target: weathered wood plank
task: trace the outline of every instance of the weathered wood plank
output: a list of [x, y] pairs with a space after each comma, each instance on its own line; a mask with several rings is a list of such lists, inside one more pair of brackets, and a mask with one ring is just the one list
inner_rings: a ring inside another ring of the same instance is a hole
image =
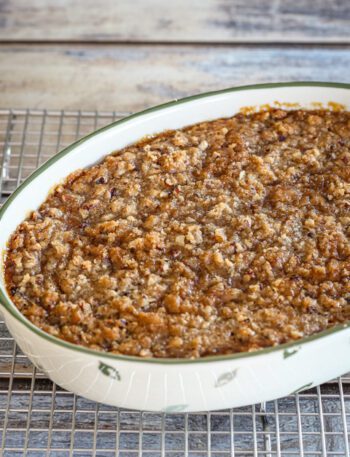
[[1, 76], [0, 80], [1, 108], [38, 108], [133, 111], [172, 99], [195, 93], [208, 91], [241, 84], [275, 81], [300, 80], [349, 81], [350, 52], [348, 48], [279, 47], [183, 46], [124, 46], [92, 45], [76, 46], [59, 45], [51, 46], [37, 45], [33, 46], [3, 45], [0, 49]]
[[151, 0], [135, 0], [131, 1], [117, 0], [29, 0], [0, 0], [0, 40], [67, 40], [114, 42], [118, 41], [200, 42], [350, 42], [350, 2], [346, 0], [261, 0], [181, 0], [173, 1]]

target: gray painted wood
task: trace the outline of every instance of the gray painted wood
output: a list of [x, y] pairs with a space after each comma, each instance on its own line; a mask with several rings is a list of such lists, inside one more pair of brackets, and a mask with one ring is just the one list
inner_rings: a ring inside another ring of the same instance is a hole
[[[350, 2], [345, 0], [177, 0], [172, 2], [157, 0], [0, 0], [0, 108], [37, 108], [133, 111], [172, 99], [199, 92], [248, 83], [294, 80], [316, 80], [350, 82], [348, 74], [350, 55], [348, 46], [290, 46], [297, 43], [350, 44]], [[270, 439], [272, 453], [277, 453], [279, 441], [281, 452], [300, 454], [296, 400], [294, 396], [267, 403], [265, 416], [257, 406], [253, 417], [251, 407], [211, 414], [189, 414], [186, 423], [184, 415], [163, 416], [159, 414], [121, 411], [104, 405], [98, 405], [57, 388], [54, 400], [52, 383], [38, 372], [32, 389], [33, 367], [23, 355], [18, 353], [13, 366], [13, 343], [4, 326], [0, 321], [0, 451], [5, 457], [18, 455], [67, 457], [72, 455], [102, 457], [112, 456], [135, 457], [141, 449], [154, 457], [163, 455], [162, 449], [179, 451], [168, 455], [184, 457], [186, 447], [192, 455], [206, 454], [230, 456], [231, 441], [237, 455], [253, 455], [253, 433], [256, 426], [259, 452], [264, 448], [264, 435]], [[338, 384], [332, 383], [321, 387], [324, 426], [326, 431], [327, 452], [345, 455], [341, 402]], [[313, 389], [299, 394], [304, 451], [317, 456], [321, 448], [320, 395]], [[350, 425], [350, 376], [343, 378], [345, 418]], [[49, 137], [42, 158], [55, 152], [58, 138]], [[4, 443], [1, 438], [5, 414], [9, 401], [10, 407]], [[77, 125], [68, 130], [61, 145], [71, 141]], [[14, 187], [10, 179], [4, 189], [7, 195]], [[12, 149], [16, 151], [19, 136], [14, 133]], [[27, 153], [38, 152], [35, 144], [26, 148]], [[262, 46], [263, 43], [284, 43], [284, 46]], [[11, 395], [9, 389], [12, 366], [14, 370]], [[36, 165], [31, 161], [27, 161], [28, 172]], [[230, 418], [233, 424], [234, 434], [230, 433]], [[276, 419], [281, 433], [276, 433]], [[18, 41], [23, 45], [6, 44]], [[250, 47], [238, 43], [253, 43]], [[93, 123], [85, 128], [93, 130]]]
[[2, 45], [0, 49], [1, 74], [0, 83], [2, 108], [36, 108], [134, 111], [153, 105], [192, 94], [243, 84], [264, 82], [311, 80], [349, 82], [350, 53], [348, 47], [315, 47], [311, 46], [295, 47], [229, 46], [167, 46], [83, 45], [32, 45]]
[[119, 42], [141, 41], [146, 42], [260, 42], [350, 42], [350, 2], [346, 0], [213, 0], [179, 0], [173, 1], [151, 0], [135, 0], [131, 1], [119, 0], [0, 0], [0, 40], [38, 40], [42, 41], [77, 40], [82, 41]]

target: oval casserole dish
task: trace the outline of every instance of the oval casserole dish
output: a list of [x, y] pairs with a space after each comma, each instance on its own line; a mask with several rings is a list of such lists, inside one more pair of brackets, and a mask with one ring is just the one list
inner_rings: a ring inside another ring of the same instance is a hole
[[[33, 325], [17, 310], [6, 292], [3, 275], [4, 265], [3, 260], [0, 264], [0, 310], [4, 317], [7, 327], [22, 350], [37, 367], [47, 374], [49, 378], [63, 388], [93, 400], [125, 408], [170, 412], [214, 410], [241, 406], [274, 399], [314, 386], [350, 371], [350, 331], [348, 323], [294, 342], [254, 352], [220, 356], [215, 356], [192, 360], [184, 359], [147, 359], [99, 352], [65, 342], [45, 333]], [[286, 109], [296, 107], [307, 109], [315, 108], [314, 103], [321, 103], [323, 107], [341, 105], [350, 111], [350, 85], [330, 83], [309, 83], [305, 82], [258, 85], [233, 88], [186, 98], [143, 111], [113, 123], [89, 135], [60, 152], [38, 169], [17, 189], [0, 210], [0, 250], [4, 254], [10, 236], [20, 222], [43, 202], [52, 187], [76, 169], [87, 167], [99, 161], [108, 154], [136, 141], [144, 136], [201, 122], [234, 115], [243, 107], [264, 105], [281, 106]]]

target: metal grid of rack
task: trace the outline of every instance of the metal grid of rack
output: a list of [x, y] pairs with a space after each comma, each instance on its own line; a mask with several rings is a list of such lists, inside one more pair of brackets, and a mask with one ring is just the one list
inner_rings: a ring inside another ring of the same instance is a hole
[[[167, 414], [125, 410], [94, 403], [65, 391], [54, 384], [35, 368], [21, 352], [7, 332], [4, 322], [0, 320], [0, 456], [7, 457], [29, 456], [34, 457], [200, 457], [249, 456], [284, 457], [349, 456], [350, 406], [350, 374], [321, 386], [278, 400], [242, 408], [212, 412], [180, 414]], [[28, 110], [0, 110], [0, 203], [4, 202], [18, 184], [58, 150], [95, 129], [123, 116], [125, 113], [87, 112], [67, 112]]]

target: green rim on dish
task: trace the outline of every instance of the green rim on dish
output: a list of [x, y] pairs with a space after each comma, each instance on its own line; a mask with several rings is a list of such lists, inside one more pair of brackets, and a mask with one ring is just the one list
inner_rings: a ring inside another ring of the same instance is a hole
[[[22, 324], [39, 336], [57, 345], [70, 350], [86, 353], [100, 358], [105, 357], [112, 359], [123, 361], [129, 361], [141, 363], [172, 364], [205, 363], [219, 361], [225, 361], [248, 357], [257, 357], [268, 353], [281, 351], [320, 339], [328, 335], [344, 330], [350, 326], [350, 321], [307, 337], [288, 343], [251, 352], [243, 352], [225, 355], [215, 356], [211, 356], [195, 359], [157, 358], [143, 358], [136, 356], [130, 356], [98, 351], [64, 341], [45, 332], [25, 318], [6, 296], [0, 283], [0, 302], [8, 312]], [[284, 87], [319, 87], [345, 89], [350, 90], [350, 84], [344, 83], [314, 82], [287, 82], [283, 83], [273, 83], [242, 86], [204, 93], [184, 98], [159, 105], [131, 115], [120, 120], [114, 122], [100, 129], [95, 131], [72, 144], [58, 153], [42, 165], [25, 180], [12, 194], [6, 201], [0, 210], [0, 224], [7, 209], [16, 198], [26, 187], [32, 181], [54, 163], [66, 155], [75, 148], [98, 134], [136, 118], [152, 112], [159, 111], [163, 109], [203, 98], [227, 93], [234, 92], [258, 89], [266, 89]]]

